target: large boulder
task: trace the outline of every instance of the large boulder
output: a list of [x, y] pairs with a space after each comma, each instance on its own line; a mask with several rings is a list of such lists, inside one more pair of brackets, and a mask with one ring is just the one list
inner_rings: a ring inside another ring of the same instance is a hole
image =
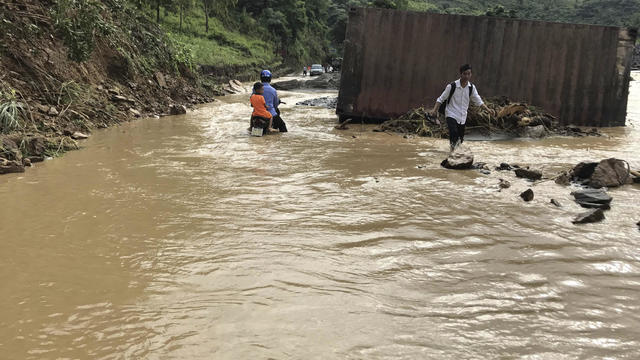
[[441, 166], [442, 166], [448, 169], [454, 169], [458, 170], [465, 169], [472, 169], [474, 157], [470, 152], [462, 150], [456, 150], [449, 155], [446, 159], [442, 161]]
[[617, 187], [626, 184], [631, 179], [628, 164], [622, 160], [613, 158], [609, 158], [601, 161], [598, 163], [590, 177], [588, 185], [595, 188], [608, 187]]
[[571, 193], [574, 197], [575, 201], [581, 206], [587, 208], [592, 208], [609, 209], [612, 197], [607, 194], [603, 189], [583, 189]]
[[307, 80], [304, 86], [308, 88], [323, 89], [339, 89], [339, 74], [330, 73], [326, 73], [312, 80]]
[[605, 219], [604, 213], [602, 209], [593, 209], [589, 211], [584, 213], [579, 214], [573, 221], [574, 224], [577, 224], [592, 223], [601, 221]]
[[515, 170], [515, 173], [517, 177], [521, 178], [525, 178], [533, 181], [538, 180], [542, 178], [542, 172], [538, 170], [533, 169], [529, 169], [528, 167], [526, 168], [519, 168]]
[[302, 88], [304, 84], [304, 82], [299, 80], [293, 79], [294, 80], [281, 81], [270, 84], [277, 90], [293, 90]]

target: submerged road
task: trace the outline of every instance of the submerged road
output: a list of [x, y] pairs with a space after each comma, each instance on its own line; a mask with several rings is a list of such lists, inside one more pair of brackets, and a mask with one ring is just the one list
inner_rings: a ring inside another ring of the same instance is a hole
[[[349, 131], [336, 131], [333, 110], [292, 105], [298, 101], [323, 96], [337, 96], [336, 92], [282, 92], [284, 118], [291, 132], [258, 138], [246, 134], [250, 109], [246, 95], [227, 96], [184, 116], [141, 120], [97, 132], [84, 144], [84, 149], [38, 165], [26, 173], [0, 176], [0, 359], [640, 359], [640, 215], [640, 187], [632, 186], [609, 190], [614, 199], [603, 223], [578, 226], [570, 222], [582, 209], [573, 202], [568, 188], [546, 180], [533, 186], [535, 200], [525, 204], [517, 195], [532, 185], [508, 172], [451, 171], [439, 167], [448, 147], [447, 140], [414, 138], [371, 132], [372, 126], [350, 125]], [[619, 157], [640, 169], [640, 83], [632, 82], [628, 127], [605, 130], [609, 137], [468, 142], [477, 159], [493, 166], [503, 162], [532, 165], [551, 175], [582, 160]], [[514, 186], [499, 193], [498, 178], [509, 180]], [[549, 204], [551, 197], [561, 202], [561, 209]]]

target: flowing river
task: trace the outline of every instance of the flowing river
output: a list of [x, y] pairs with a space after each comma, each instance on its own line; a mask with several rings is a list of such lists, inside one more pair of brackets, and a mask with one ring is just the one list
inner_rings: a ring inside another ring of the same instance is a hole
[[[25, 173], [0, 176], [0, 359], [566, 359], [640, 359], [640, 199], [638, 184], [608, 190], [614, 199], [604, 222], [574, 226], [571, 221], [582, 210], [569, 195], [576, 186], [565, 187], [548, 180], [533, 185], [509, 172], [453, 171], [439, 167], [449, 148], [446, 139], [411, 138], [372, 131], [373, 125], [351, 125], [348, 131], [333, 130], [336, 120], [333, 110], [293, 105], [298, 101], [323, 96], [338, 96], [336, 92], [281, 92], [283, 116], [291, 132], [258, 138], [246, 134], [250, 109], [247, 95], [226, 96], [183, 116], [141, 120], [95, 132], [82, 149], [39, 164]], [[532, 165], [550, 176], [581, 161], [618, 157], [640, 169], [640, 82], [632, 82], [627, 127], [605, 129], [606, 137], [467, 142], [478, 160], [495, 167], [501, 162]], [[527, 204], [518, 195], [531, 186], [536, 198]], [[499, 177], [510, 181], [513, 187], [498, 192]], [[559, 209], [548, 202], [553, 197], [563, 205]]]

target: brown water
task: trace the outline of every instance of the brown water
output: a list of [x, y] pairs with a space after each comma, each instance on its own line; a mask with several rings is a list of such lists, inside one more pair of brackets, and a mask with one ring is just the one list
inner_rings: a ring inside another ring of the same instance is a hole
[[[142, 120], [95, 133], [83, 149], [35, 166], [25, 174], [0, 176], [0, 359], [528, 359], [640, 359], [640, 230], [640, 187], [632, 186], [609, 190], [614, 200], [604, 223], [575, 226], [570, 220], [583, 210], [571, 201], [570, 189], [547, 181], [532, 186], [537, 198], [526, 204], [517, 195], [531, 185], [507, 172], [448, 171], [438, 166], [447, 149], [447, 141], [373, 133], [370, 126], [353, 125], [349, 131], [336, 131], [332, 110], [292, 106], [298, 100], [336, 93], [283, 93], [283, 114], [291, 133], [258, 138], [249, 137], [245, 131], [250, 110], [246, 95], [228, 96], [185, 116]], [[606, 138], [555, 138], [537, 141], [468, 142], [477, 159], [494, 166], [503, 161], [540, 167], [549, 175], [585, 159], [623, 158], [640, 169], [640, 82], [632, 83], [628, 127], [608, 130]], [[499, 177], [512, 181], [512, 188], [497, 192]], [[562, 209], [548, 204], [551, 197], [561, 201]]]

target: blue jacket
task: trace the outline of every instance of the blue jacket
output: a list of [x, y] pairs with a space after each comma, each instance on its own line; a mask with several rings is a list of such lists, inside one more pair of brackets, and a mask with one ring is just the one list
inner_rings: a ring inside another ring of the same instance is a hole
[[263, 96], [265, 100], [267, 106], [267, 110], [271, 113], [272, 116], [277, 116], [277, 110], [279, 104], [279, 100], [276, 89], [272, 87], [269, 83], [263, 81], [264, 91]]

